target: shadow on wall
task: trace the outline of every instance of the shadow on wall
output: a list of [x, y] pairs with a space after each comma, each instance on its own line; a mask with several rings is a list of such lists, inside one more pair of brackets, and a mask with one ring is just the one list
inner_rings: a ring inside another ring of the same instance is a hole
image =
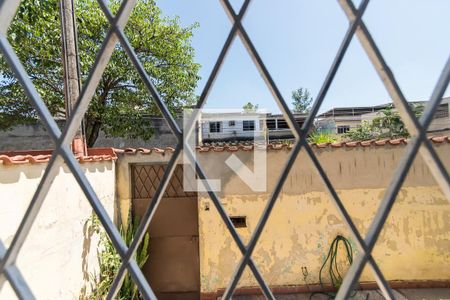
[[[4, 165], [0, 167], [0, 184], [9, 184], [18, 182], [21, 178], [24, 179], [32, 179], [41, 178], [43, 175], [48, 164], [32, 164], [24, 163], [26, 164], [14, 165]], [[92, 173], [101, 172], [101, 173], [112, 170], [112, 164], [106, 164], [103, 162], [91, 162], [87, 164], [81, 164], [81, 168], [84, 173]], [[71, 173], [70, 169], [65, 164], [61, 167], [64, 173]]]
[[81, 265], [83, 281], [86, 283], [81, 288], [79, 294], [79, 299], [87, 299], [91, 288], [88, 288], [87, 284], [90, 280], [93, 274], [89, 272], [89, 260], [88, 258], [91, 251], [92, 240], [94, 233], [97, 233], [93, 225], [92, 227], [93, 217], [86, 220], [83, 226], [83, 250], [81, 256], [82, 263]]
[[21, 177], [28, 179], [34, 179], [42, 177], [46, 168], [42, 165], [34, 165], [28, 164], [26, 165], [19, 165], [3, 166], [0, 170], [0, 183], [5, 184], [14, 183], [19, 181]]

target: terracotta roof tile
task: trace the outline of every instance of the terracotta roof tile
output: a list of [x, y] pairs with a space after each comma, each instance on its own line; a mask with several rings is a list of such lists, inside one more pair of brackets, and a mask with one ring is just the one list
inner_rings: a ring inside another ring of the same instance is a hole
[[[291, 149], [294, 147], [293, 143], [288, 144], [286, 143], [270, 143], [266, 145], [246, 143], [245, 144], [229, 143], [220, 142], [215, 144], [207, 144], [195, 147], [198, 152], [222, 152], [251, 151], [255, 148], [260, 149], [274, 150]], [[351, 148], [360, 147], [383, 146], [389, 145], [394, 146], [404, 145], [408, 143], [408, 140], [404, 138], [400, 138], [396, 139], [371, 140], [363, 141], [339, 142], [328, 143], [312, 144], [311, 145], [316, 148], [341, 148], [346, 147]], [[134, 154], [138, 153], [145, 154], [156, 153], [163, 154], [174, 151], [175, 148], [167, 147], [165, 148], [139, 148], [113, 149], [118, 154]], [[437, 136], [435, 137], [429, 137], [429, 140], [436, 144], [445, 142], [450, 143], [450, 136]]]
[[285, 146], [286, 148], [286, 144], [276, 143], [270, 143], [272, 144], [268, 144], [267, 148], [270, 150], [280, 150], [284, 148]]
[[368, 147], [373, 145], [375, 141], [373, 140], [370, 140], [366, 141], [361, 141], [360, 144], [362, 147]]
[[432, 137], [431, 140], [432, 141], [435, 143], [442, 143], [448, 141], [446, 142], [450, 142], [450, 137], [440, 136], [438, 137]]
[[203, 147], [200, 146], [196, 147], [196, 150], [199, 152], [207, 152], [209, 151], [209, 147]]
[[[164, 149], [155, 148], [151, 150], [155, 152], [158, 153], [165, 154], [166, 150]], [[167, 152], [170, 152], [168, 149]]]
[[398, 139], [394, 139], [387, 141], [390, 143], [388, 144], [394, 145], [398, 145], [404, 143], [406, 139], [404, 138], [400, 138]]
[[347, 142], [342, 144], [346, 146], [344, 147], [355, 147], [359, 145], [360, 145], [360, 141], [353, 141], [351, 142]]
[[227, 150], [230, 152], [235, 152], [239, 151], [240, 148], [238, 146], [232, 145], [230, 146], [229, 146]]
[[331, 143], [326, 142], [328, 143], [312, 144], [314, 145], [318, 148], [327, 148]]
[[[53, 150], [33, 150], [29, 151], [16, 151], [6, 152], [0, 153], [0, 164], [7, 165], [28, 164], [26, 163], [33, 164], [47, 163], [51, 158]], [[110, 148], [92, 148], [88, 150], [88, 156], [78, 156], [76, 157], [80, 163], [107, 161], [117, 160], [116, 150]]]
[[212, 148], [213, 151], [218, 152], [222, 152], [226, 149], [224, 147], [220, 146], [216, 146]]
[[[127, 148], [123, 149], [105, 148], [94, 148], [88, 149], [88, 156], [78, 156], [77, 158], [80, 163], [107, 161], [117, 160], [117, 154], [134, 155], [138, 153], [145, 155], [155, 153], [163, 155], [167, 153], [171, 153], [175, 151], [174, 147], [155, 148]], [[271, 143], [267, 145], [247, 143], [242, 144], [232, 143], [218, 143], [216, 144], [208, 144], [196, 147], [197, 152], [221, 152], [252, 151], [256, 148], [261, 149], [273, 150], [292, 149], [294, 145], [285, 143]], [[47, 163], [50, 159], [52, 154], [52, 150], [32, 150], [30, 151], [22, 151], [0, 152], [0, 164], [6, 165], [21, 164], [32, 164]], [[383, 146], [389, 145], [394, 146], [404, 145], [408, 143], [408, 140], [404, 138], [390, 139], [349, 142], [340, 142], [316, 144], [310, 144], [316, 148], [331, 148], [333, 149], [346, 147], [351, 148], [360, 147]], [[435, 144], [450, 143], [450, 136], [434, 136], [428, 139]]]
[[125, 150], [124, 148], [124, 153], [128, 153], [135, 154], [137, 150], [133, 148], [126, 148]]
[[375, 143], [376, 146], [382, 146], [386, 145], [386, 143], [390, 140], [386, 139], [381, 139], [383, 140], [376, 140]]
[[341, 142], [334, 142], [329, 145], [333, 148], [338, 148], [342, 147], [343, 143]]

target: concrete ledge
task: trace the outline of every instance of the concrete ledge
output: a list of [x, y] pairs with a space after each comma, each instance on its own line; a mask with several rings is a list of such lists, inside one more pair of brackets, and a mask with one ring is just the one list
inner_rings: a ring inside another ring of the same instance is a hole
[[[274, 295], [296, 294], [300, 294], [316, 292], [333, 292], [337, 291], [335, 288], [328, 284], [322, 286], [318, 284], [311, 284], [307, 285], [277, 286], [272, 286], [270, 287]], [[419, 281], [389, 281], [389, 286], [393, 289], [419, 289], [450, 288], [450, 280], [421, 280]], [[233, 295], [235, 296], [248, 295], [246, 296], [255, 295], [262, 295], [261, 287], [242, 287], [236, 289]], [[215, 300], [223, 295], [226, 289], [220, 289], [212, 293], [200, 293], [200, 300]], [[361, 282], [358, 286], [357, 290], [375, 290], [379, 289], [376, 282]]]

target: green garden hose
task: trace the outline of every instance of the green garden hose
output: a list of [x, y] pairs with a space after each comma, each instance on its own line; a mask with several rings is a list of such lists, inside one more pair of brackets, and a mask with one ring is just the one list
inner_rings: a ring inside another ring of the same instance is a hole
[[[340, 271], [339, 270], [337, 261], [338, 255], [339, 243], [342, 243], [345, 249], [347, 260], [349, 265], [351, 265], [353, 261], [353, 250], [351, 245], [347, 238], [346, 238], [341, 235], [337, 235], [331, 244], [328, 254], [320, 270], [319, 275], [319, 281], [322, 288], [323, 288], [322, 273], [327, 265], [329, 264], [327, 268], [331, 282], [332, 286], [337, 289], [339, 289], [343, 279]], [[337, 293], [331, 292], [315, 292], [310, 295], [310, 300], [315, 294], [320, 294], [328, 296], [328, 299], [334, 299]], [[355, 292], [352, 297], [357, 293]]]

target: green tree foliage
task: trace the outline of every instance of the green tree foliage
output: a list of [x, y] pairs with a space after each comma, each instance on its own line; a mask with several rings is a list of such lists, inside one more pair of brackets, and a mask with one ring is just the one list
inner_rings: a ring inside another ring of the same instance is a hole
[[[378, 116], [373, 119], [371, 123], [363, 122], [361, 126], [344, 134], [344, 138], [354, 141], [357, 141], [386, 138], [392, 138], [409, 137], [410, 135], [405, 126], [399, 114], [392, 105], [378, 112]], [[422, 115], [424, 107], [420, 105], [411, 104], [410, 106], [417, 119]]]
[[[397, 112], [392, 105], [380, 111], [379, 116], [372, 121], [372, 127], [374, 132], [378, 132], [381, 138], [388, 138], [409, 137], [409, 133], [406, 128], [398, 112]], [[422, 115], [424, 107], [421, 105], [417, 105], [411, 104], [410, 106], [415, 116], [418, 118]]]
[[258, 104], [254, 104], [250, 102], [249, 102], [244, 105], [243, 106], [244, 111], [247, 112], [256, 112], [258, 110], [259, 106]]
[[375, 139], [377, 137], [377, 133], [373, 128], [371, 124], [366, 121], [363, 121], [361, 125], [356, 128], [351, 130], [347, 132], [343, 135], [344, 139], [348, 139], [352, 141], [362, 141]]
[[[161, 12], [153, 0], [143, 0], [138, 2], [125, 29], [125, 33], [143, 65], [172, 113], [179, 112], [185, 105], [191, 105], [195, 100], [194, 90], [199, 79], [198, 72], [200, 65], [194, 62], [194, 50], [189, 42], [197, 25], [182, 27], [178, 18], [161, 17]], [[144, 116], [159, 114], [159, 111], [122, 47], [118, 44], [114, 51], [86, 115], [86, 134], [89, 147], [93, 146], [101, 129], [107, 136], [149, 139], [152, 134], [152, 121]], [[61, 50], [61, 39], [58, 0], [24, 0], [8, 32], [8, 38], [41, 96], [54, 116], [64, 116], [65, 112]], [[82, 82], [86, 81], [90, 69], [110, 26], [95, 0], [76, 0], [76, 9], [78, 28], [78, 41]], [[0, 58], [0, 129], [5, 130], [19, 124], [35, 123], [36, 113], [3, 58]], [[119, 9], [120, 0], [109, 0], [109, 6], [114, 13]]]
[[292, 103], [294, 112], [297, 113], [307, 113], [310, 111], [313, 99], [311, 96], [309, 91], [305, 88], [298, 88], [292, 92], [292, 98], [293, 102]]

